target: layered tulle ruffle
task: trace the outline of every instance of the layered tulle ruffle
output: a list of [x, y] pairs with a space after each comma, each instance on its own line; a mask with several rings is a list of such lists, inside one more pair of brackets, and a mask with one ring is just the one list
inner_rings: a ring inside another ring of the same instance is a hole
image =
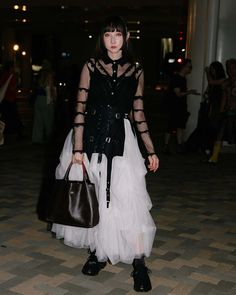
[[[106, 182], [107, 160], [103, 154], [101, 163], [98, 164], [98, 154], [93, 154], [90, 162], [86, 155], [84, 159], [91, 181], [95, 183], [99, 202], [100, 222], [96, 227], [89, 229], [53, 224], [52, 231], [56, 233], [57, 238], [63, 238], [66, 245], [78, 248], [88, 248], [95, 250], [99, 261], [106, 261], [108, 258], [113, 265], [119, 262], [132, 263], [134, 258], [139, 258], [144, 255], [148, 257], [151, 251], [156, 229], [155, 225], [149, 211], [152, 205], [146, 189], [146, 184], [145, 180], [146, 168], [135, 137], [132, 131], [129, 120], [124, 119], [125, 129], [125, 140], [124, 153], [122, 157], [118, 156], [113, 158], [111, 180], [111, 201], [108, 209], [106, 205]], [[56, 170], [56, 178], [63, 178], [63, 177], [71, 159], [72, 151], [72, 130], [68, 135], [63, 148], [60, 159], [60, 163]], [[80, 165], [74, 164], [72, 166], [69, 179], [82, 179], [82, 170]]]

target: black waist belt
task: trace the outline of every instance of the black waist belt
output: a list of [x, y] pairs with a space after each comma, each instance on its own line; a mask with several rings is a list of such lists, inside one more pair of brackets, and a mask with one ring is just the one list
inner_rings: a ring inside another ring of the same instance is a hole
[[103, 109], [105, 108], [93, 109], [92, 109], [87, 112], [87, 115], [94, 116], [103, 117], [105, 116], [109, 118], [110, 119], [118, 119], [116, 120], [123, 119], [127, 119], [129, 118], [129, 114], [128, 113], [118, 112], [114, 111], [113, 109], [108, 107], [109, 108]]

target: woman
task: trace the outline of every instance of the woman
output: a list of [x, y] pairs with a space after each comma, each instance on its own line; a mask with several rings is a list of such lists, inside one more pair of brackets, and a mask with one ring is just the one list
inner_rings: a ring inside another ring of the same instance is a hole
[[205, 70], [208, 82], [208, 86], [204, 96], [205, 96], [205, 101], [207, 105], [207, 111], [208, 109], [207, 115], [206, 126], [204, 126], [205, 131], [204, 138], [205, 138], [204, 143], [205, 147], [204, 147], [207, 152], [212, 151], [215, 140], [220, 126], [221, 120], [220, 105], [221, 107], [222, 95], [223, 95], [222, 86], [226, 78], [225, 72], [222, 64], [218, 61], [213, 61]]
[[165, 135], [165, 140], [164, 153], [169, 154], [170, 152], [169, 144], [171, 135], [174, 132], [176, 132], [177, 140], [178, 147], [177, 152], [183, 152], [183, 131], [185, 128], [189, 115], [187, 108], [187, 96], [191, 94], [197, 94], [197, 91], [193, 89], [189, 90], [187, 89], [187, 85], [186, 76], [191, 73], [192, 69], [192, 63], [190, 59], [186, 59], [180, 64], [178, 72], [174, 74], [170, 82], [169, 91], [169, 103], [168, 110], [169, 114], [168, 121], [167, 131]]
[[37, 86], [36, 92], [36, 96], [34, 108], [34, 119], [32, 137], [32, 142], [38, 144], [42, 144], [49, 141], [53, 131], [54, 123], [54, 105], [56, 98], [56, 88], [54, 84], [54, 74], [51, 68], [51, 64], [46, 60], [44, 60], [42, 68], [40, 71]]
[[[151, 284], [144, 261], [144, 256], [149, 257], [155, 235], [156, 228], [149, 212], [151, 208], [151, 201], [146, 190], [145, 179], [146, 170], [143, 159], [139, 150], [135, 133], [131, 119], [136, 123], [137, 129], [147, 149], [149, 164], [149, 170], [155, 172], [159, 164], [149, 133], [143, 107], [143, 99], [144, 77], [143, 70], [139, 64], [133, 62], [129, 49], [129, 33], [123, 20], [119, 17], [111, 17], [106, 20], [99, 36], [97, 48], [96, 57], [88, 60], [82, 70], [77, 101], [77, 110], [74, 123], [74, 143], [72, 148], [72, 131], [68, 136], [61, 157], [61, 161], [56, 172], [56, 178], [62, 178], [71, 160], [71, 153], [73, 148], [72, 162], [81, 165], [84, 161], [89, 174], [96, 186], [99, 204], [100, 221], [98, 225], [91, 229], [78, 228], [54, 224], [52, 230], [60, 238], [64, 238], [64, 243], [70, 246], [90, 248], [90, 255], [82, 270], [85, 275], [97, 275], [101, 269], [105, 267], [107, 260], [112, 264], [123, 262], [133, 265], [134, 290], [143, 292], [151, 290]], [[70, 173], [73, 174], [73, 167]]]
[[210, 163], [217, 164], [220, 153], [223, 140], [225, 136], [227, 140], [230, 144], [235, 144], [236, 140], [236, 59], [230, 59], [226, 61], [226, 70], [228, 77], [224, 82], [222, 86], [223, 90], [221, 91], [223, 92], [220, 106], [221, 120], [220, 126], [217, 135], [216, 140], [214, 143], [213, 150], [211, 156], [208, 161]]
[[2, 102], [0, 104], [0, 109], [1, 119], [5, 124], [5, 132], [8, 133], [17, 133], [19, 139], [21, 139], [23, 134], [22, 133], [23, 126], [20, 117], [17, 104], [17, 76], [14, 69], [14, 62], [10, 60], [5, 63], [3, 70], [3, 72], [0, 78], [0, 88], [3, 84], [8, 83]]

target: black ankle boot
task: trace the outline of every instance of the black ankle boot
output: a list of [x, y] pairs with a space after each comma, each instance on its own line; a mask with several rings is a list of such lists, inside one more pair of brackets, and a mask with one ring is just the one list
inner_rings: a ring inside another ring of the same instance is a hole
[[134, 281], [134, 290], [137, 292], [147, 292], [151, 290], [152, 288], [151, 282], [148, 274], [149, 272], [148, 268], [145, 266], [144, 259], [134, 259], [133, 265], [134, 269], [131, 275], [133, 277]]
[[96, 255], [95, 256], [95, 252], [91, 252], [90, 257], [89, 255], [88, 259], [84, 265], [82, 269], [82, 273], [85, 275], [92, 276], [98, 275], [99, 271], [105, 267], [106, 266], [106, 262], [99, 262]]

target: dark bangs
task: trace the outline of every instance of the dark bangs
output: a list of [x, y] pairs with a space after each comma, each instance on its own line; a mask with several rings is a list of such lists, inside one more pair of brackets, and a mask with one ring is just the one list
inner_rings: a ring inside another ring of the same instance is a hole
[[103, 34], [107, 32], [113, 32], [118, 31], [116, 32], [121, 32], [124, 38], [126, 38], [127, 34], [127, 30], [125, 22], [119, 17], [109, 17], [105, 22], [101, 33]]

